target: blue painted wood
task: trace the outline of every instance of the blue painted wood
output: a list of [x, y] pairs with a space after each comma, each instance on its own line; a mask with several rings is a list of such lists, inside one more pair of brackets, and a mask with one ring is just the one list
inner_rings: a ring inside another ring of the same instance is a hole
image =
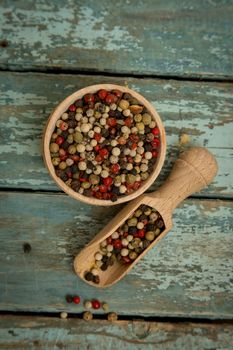
[[[174, 226], [171, 232], [150, 251], [125, 278], [112, 287], [102, 290], [88, 285], [77, 277], [73, 270], [73, 258], [116, 213], [121, 208], [94, 207], [80, 203], [62, 194], [41, 194], [4, 192], [0, 193], [1, 213], [0, 246], [0, 310], [48, 312], [66, 310], [71, 313], [78, 313], [83, 311], [82, 301], [87, 299], [98, 298], [109, 303], [110, 309], [122, 315], [162, 316], [224, 318], [233, 318], [232, 276], [233, 218], [233, 202], [214, 200], [187, 200], [174, 212]], [[82, 299], [81, 305], [66, 304], [65, 294], [79, 294]], [[32, 250], [25, 249], [24, 243], [30, 244]]]
[[213, 182], [201, 192], [201, 196], [228, 197], [233, 197], [232, 178], [233, 168], [232, 155], [233, 143], [232, 139], [233, 125], [232, 111], [233, 107], [233, 85], [225, 83], [203, 83], [168, 80], [118, 78], [98, 76], [54, 75], [38, 74], [0, 73], [0, 104], [1, 108], [0, 121], [0, 187], [40, 190], [59, 190], [48, 174], [43, 163], [41, 155], [41, 143], [43, 128], [50, 113], [54, 107], [68, 95], [82, 87], [98, 83], [117, 83], [121, 85], [127, 84], [132, 88], [144, 95], [157, 109], [161, 116], [166, 128], [168, 145], [165, 165], [159, 178], [150, 190], [154, 190], [165, 178], [170, 170], [175, 159], [183, 148], [180, 143], [180, 137], [184, 134], [188, 134], [190, 141], [186, 146], [205, 146], [215, 155], [219, 166], [219, 172]]
[[51, 350], [69, 349], [70, 350], [113, 350], [122, 348], [128, 350], [139, 350], [143, 349], [148, 350], [173, 350], [190, 349], [194, 350], [207, 349], [218, 349], [231, 350], [233, 341], [233, 326], [230, 324], [218, 324], [186, 323], [176, 324], [155, 322], [135, 321], [118, 321], [112, 324], [106, 321], [95, 321], [87, 322], [77, 319], [59, 320], [58, 318], [34, 317], [21, 317], [3, 316], [0, 320], [0, 348], [5, 350], [8, 349], [19, 349], [24, 350], [30, 348], [32, 350], [42, 349]]
[[21, 70], [28, 69], [41, 70], [52, 69], [85, 70], [137, 74], [150, 74], [162, 76], [200, 77], [228, 79], [233, 77], [232, 46], [233, 36], [232, 32], [233, 10], [233, 4], [231, 0], [212, 1], [192, 0], [181, 1], [177, 0], [150, 0], [144, 1], [120, 0], [116, 2], [87, 0], [87, 2], [72, 0], [64, 1], [60, 0], [52, 1], [45, 0], [27, 1], [20, 0], [16, 2], [4, 0], [1, 4], [0, 13], [1, 22], [0, 29], [0, 37], [8, 42], [8, 46], [2, 43], [0, 58], [0, 67]]

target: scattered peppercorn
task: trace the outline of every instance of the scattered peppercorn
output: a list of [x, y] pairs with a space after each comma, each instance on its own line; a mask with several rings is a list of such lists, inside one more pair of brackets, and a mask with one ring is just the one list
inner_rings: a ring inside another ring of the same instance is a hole
[[70, 105], [57, 121], [54, 131], [51, 137], [50, 148], [51, 159], [56, 175], [74, 191], [86, 196], [90, 196], [98, 199], [116, 201], [120, 197], [130, 194], [139, 188], [152, 172], [159, 153], [160, 141], [160, 132], [155, 121], [143, 105], [129, 94], [123, 94], [118, 90], [109, 91], [102, 89], [93, 94], [87, 94]]
[[93, 300], [92, 303], [92, 308], [95, 309], [99, 309], [101, 307], [101, 303], [97, 300]]
[[69, 295], [67, 295], [66, 298], [67, 303], [72, 303], [73, 301], [73, 296]]
[[83, 319], [86, 321], [91, 321], [93, 318], [93, 314], [89, 311], [85, 311], [83, 314]]
[[118, 317], [118, 315], [114, 312], [110, 312], [107, 317], [108, 319], [108, 321], [113, 322], [117, 321]]
[[103, 303], [102, 304], [102, 309], [106, 312], [110, 311], [109, 310], [109, 305], [105, 302]]
[[67, 319], [68, 315], [67, 312], [61, 312], [60, 314], [60, 318], [63, 319]]
[[79, 304], [81, 299], [80, 298], [79, 296], [75, 296], [73, 297], [73, 301], [75, 304]]

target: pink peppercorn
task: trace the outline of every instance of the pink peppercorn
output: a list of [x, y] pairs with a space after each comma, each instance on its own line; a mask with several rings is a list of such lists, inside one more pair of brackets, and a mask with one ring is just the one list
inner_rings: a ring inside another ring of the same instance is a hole
[[105, 97], [105, 102], [108, 104], [115, 103], [117, 101], [117, 97], [115, 95], [111, 94], [107, 94], [106, 99]]
[[73, 297], [73, 301], [75, 304], [79, 304], [81, 299], [80, 298], [79, 296], [75, 296]]
[[102, 89], [103, 90], [99, 90], [98, 95], [101, 100], [104, 100], [106, 97], [108, 92], [106, 90]]
[[99, 154], [102, 158], [106, 157], [108, 154], [109, 153], [107, 149], [105, 148], [101, 149], [100, 148]]
[[102, 137], [100, 133], [94, 133], [94, 138], [96, 141], [100, 141], [101, 137]]
[[76, 106], [73, 104], [69, 106], [69, 111], [74, 112], [76, 111]]
[[117, 125], [117, 122], [115, 118], [114, 118], [111, 117], [107, 119], [107, 125], [110, 125], [108, 126], [113, 127]]
[[67, 123], [63, 121], [63, 123], [62, 121], [59, 127], [62, 131], [64, 131], [68, 129], [68, 124]]
[[99, 309], [101, 305], [99, 301], [98, 300], [94, 300], [93, 299], [92, 304], [93, 309]]
[[108, 187], [112, 184], [113, 180], [111, 177], [106, 177], [108, 178], [104, 178], [103, 181], [104, 185]]
[[120, 170], [120, 165], [118, 164], [113, 164], [110, 168], [111, 172], [115, 174], [119, 172]]
[[61, 145], [64, 141], [65, 140], [64, 137], [60, 136], [59, 135], [56, 139], [55, 143], [59, 145]]
[[160, 140], [157, 138], [155, 138], [151, 143], [152, 147], [155, 148], [159, 147], [160, 143]]
[[92, 94], [86, 94], [84, 97], [84, 101], [87, 103], [93, 103], [95, 99], [94, 95]]
[[156, 127], [151, 130], [151, 131], [153, 134], [154, 135], [159, 135], [159, 129]]

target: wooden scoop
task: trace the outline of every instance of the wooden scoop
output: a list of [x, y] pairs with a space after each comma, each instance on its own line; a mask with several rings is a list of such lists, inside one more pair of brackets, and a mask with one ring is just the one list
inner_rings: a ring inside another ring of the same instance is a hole
[[[191, 148], [190, 150], [183, 152], [175, 163], [173, 168], [169, 176], [163, 185], [156, 191], [152, 193], [144, 194], [133, 200], [120, 211], [95, 237], [79, 254], [74, 261], [74, 268], [77, 274], [87, 283], [96, 287], [107, 287], [112, 285], [118, 281], [129, 272], [132, 267], [153, 247], [165, 236], [172, 227], [172, 212], [184, 199], [193, 193], [199, 191], [210, 183], [216, 174], [218, 169], [216, 161], [212, 154], [207, 150], [203, 148]], [[141, 204], [145, 204], [156, 209], [160, 214], [163, 219], [165, 226], [164, 231], [138, 256], [136, 260], [129, 264], [123, 264], [117, 261], [105, 271], [99, 271], [100, 283], [96, 284], [85, 280], [84, 276], [87, 271], [89, 271], [94, 262], [94, 254], [99, 251], [99, 244], [119, 228], [127, 219]]]

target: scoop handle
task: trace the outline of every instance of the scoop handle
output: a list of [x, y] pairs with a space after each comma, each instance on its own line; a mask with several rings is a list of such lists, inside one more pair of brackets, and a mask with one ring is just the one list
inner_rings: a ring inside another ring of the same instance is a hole
[[175, 208], [187, 197], [193, 193], [199, 191], [206, 186], [212, 181], [216, 174], [218, 169], [217, 163], [214, 157], [207, 149], [199, 147], [194, 147], [182, 153], [176, 161], [172, 170], [169, 176], [163, 185], [155, 192], [151, 194], [151, 197], [165, 199], [172, 212], [174, 208]]

